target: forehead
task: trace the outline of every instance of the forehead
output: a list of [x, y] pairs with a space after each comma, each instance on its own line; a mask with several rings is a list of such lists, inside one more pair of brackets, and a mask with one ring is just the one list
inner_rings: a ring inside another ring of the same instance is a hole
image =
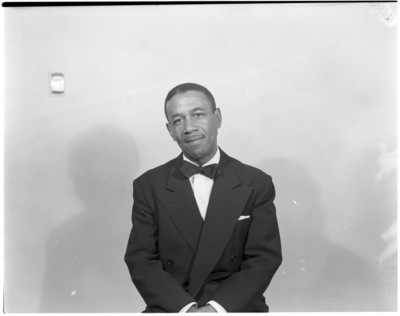
[[177, 94], [168, 101], [166, 105], [166, 111], [168, 116], [176, 114], [176, 113], [189, 111], [196, 108], [202, 108], [206, 110], [211, 110], [211, 104], [208, 99], [206, 95], [202, 92], [198, 91], [188, 91], [181, 94]]

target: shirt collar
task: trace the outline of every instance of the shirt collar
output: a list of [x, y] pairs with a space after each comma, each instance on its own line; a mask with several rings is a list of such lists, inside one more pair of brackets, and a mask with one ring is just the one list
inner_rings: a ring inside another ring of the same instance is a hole
[[[220, 159], [220, 151], [218, 147], [217, 146], [217, 151], [213, 158], [210, 161], [203, 165], [204, 166], [206, 166], [212, 164], [218, 164]], [[186, 161], [187, 161], [196, 165], [198, 165], [198, 164], [190, 160], [183, 154], [183, 160]]]

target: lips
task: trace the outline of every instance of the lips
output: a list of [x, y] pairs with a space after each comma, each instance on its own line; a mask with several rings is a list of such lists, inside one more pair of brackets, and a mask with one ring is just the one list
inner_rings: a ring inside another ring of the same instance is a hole
[[195, 136], [191, 136], [185, 139], [185, 142], [189, 144], [195, 143], [200, 140], [204, 138], [202, 135], [197, 135]]

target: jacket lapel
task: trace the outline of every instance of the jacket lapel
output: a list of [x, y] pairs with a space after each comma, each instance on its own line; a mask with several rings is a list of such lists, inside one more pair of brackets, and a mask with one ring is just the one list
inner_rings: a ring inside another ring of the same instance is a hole
[[195, 260], [190, 275], [189, 290], [189, 294], [195, 297], [208, 276], [214, 267], [226, 246], [230, 238], [234, 228], [252, 190], [250, 187], [237, 187], [241, 183], [237, 175], [231, 160], [221, 149], [220, 168], [221, 172], [215, 180], [209, 203], [205, 220], [198, 245]]
[[189, 180], [184, 176], [180, 170], [183, 161], [182, 154], [174, 160], [169, 176], [167, 184], [167, 190], [157, 191], [156, 193], [159, 199], [172, 220], [180, 232], [193, 250], [196, 251], [199, 238], [203, 223]]

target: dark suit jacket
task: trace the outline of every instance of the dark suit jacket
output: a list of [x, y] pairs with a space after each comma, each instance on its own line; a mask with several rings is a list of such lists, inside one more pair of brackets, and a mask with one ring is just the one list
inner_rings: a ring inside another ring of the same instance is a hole
[[[177, 312], [191, 302], [196, 302], [202, 307], [210, 300], [216, 301], [229, 312], [246, 312], [251, 311], [268, 312], [263, 295], [282, 260], [280, 239], [274, 203], [275, 192], [271, 177], [258, 169], [246, 165], [228, 156], [221, 149], [220, 167], [221, 173], [215, 178], [205, 221], [203, 222], [189, 181], [180, 170], [183, 161], [182, 154], [175, 159], [142, 175], [134, 181], [134, 202], [132, 216], [133, 227], [129, 240], [125, 259], [134, 283], [147, 305], [146, 312]], [[241, 215], [250, 217], [242, 220], [238, 220]]]

